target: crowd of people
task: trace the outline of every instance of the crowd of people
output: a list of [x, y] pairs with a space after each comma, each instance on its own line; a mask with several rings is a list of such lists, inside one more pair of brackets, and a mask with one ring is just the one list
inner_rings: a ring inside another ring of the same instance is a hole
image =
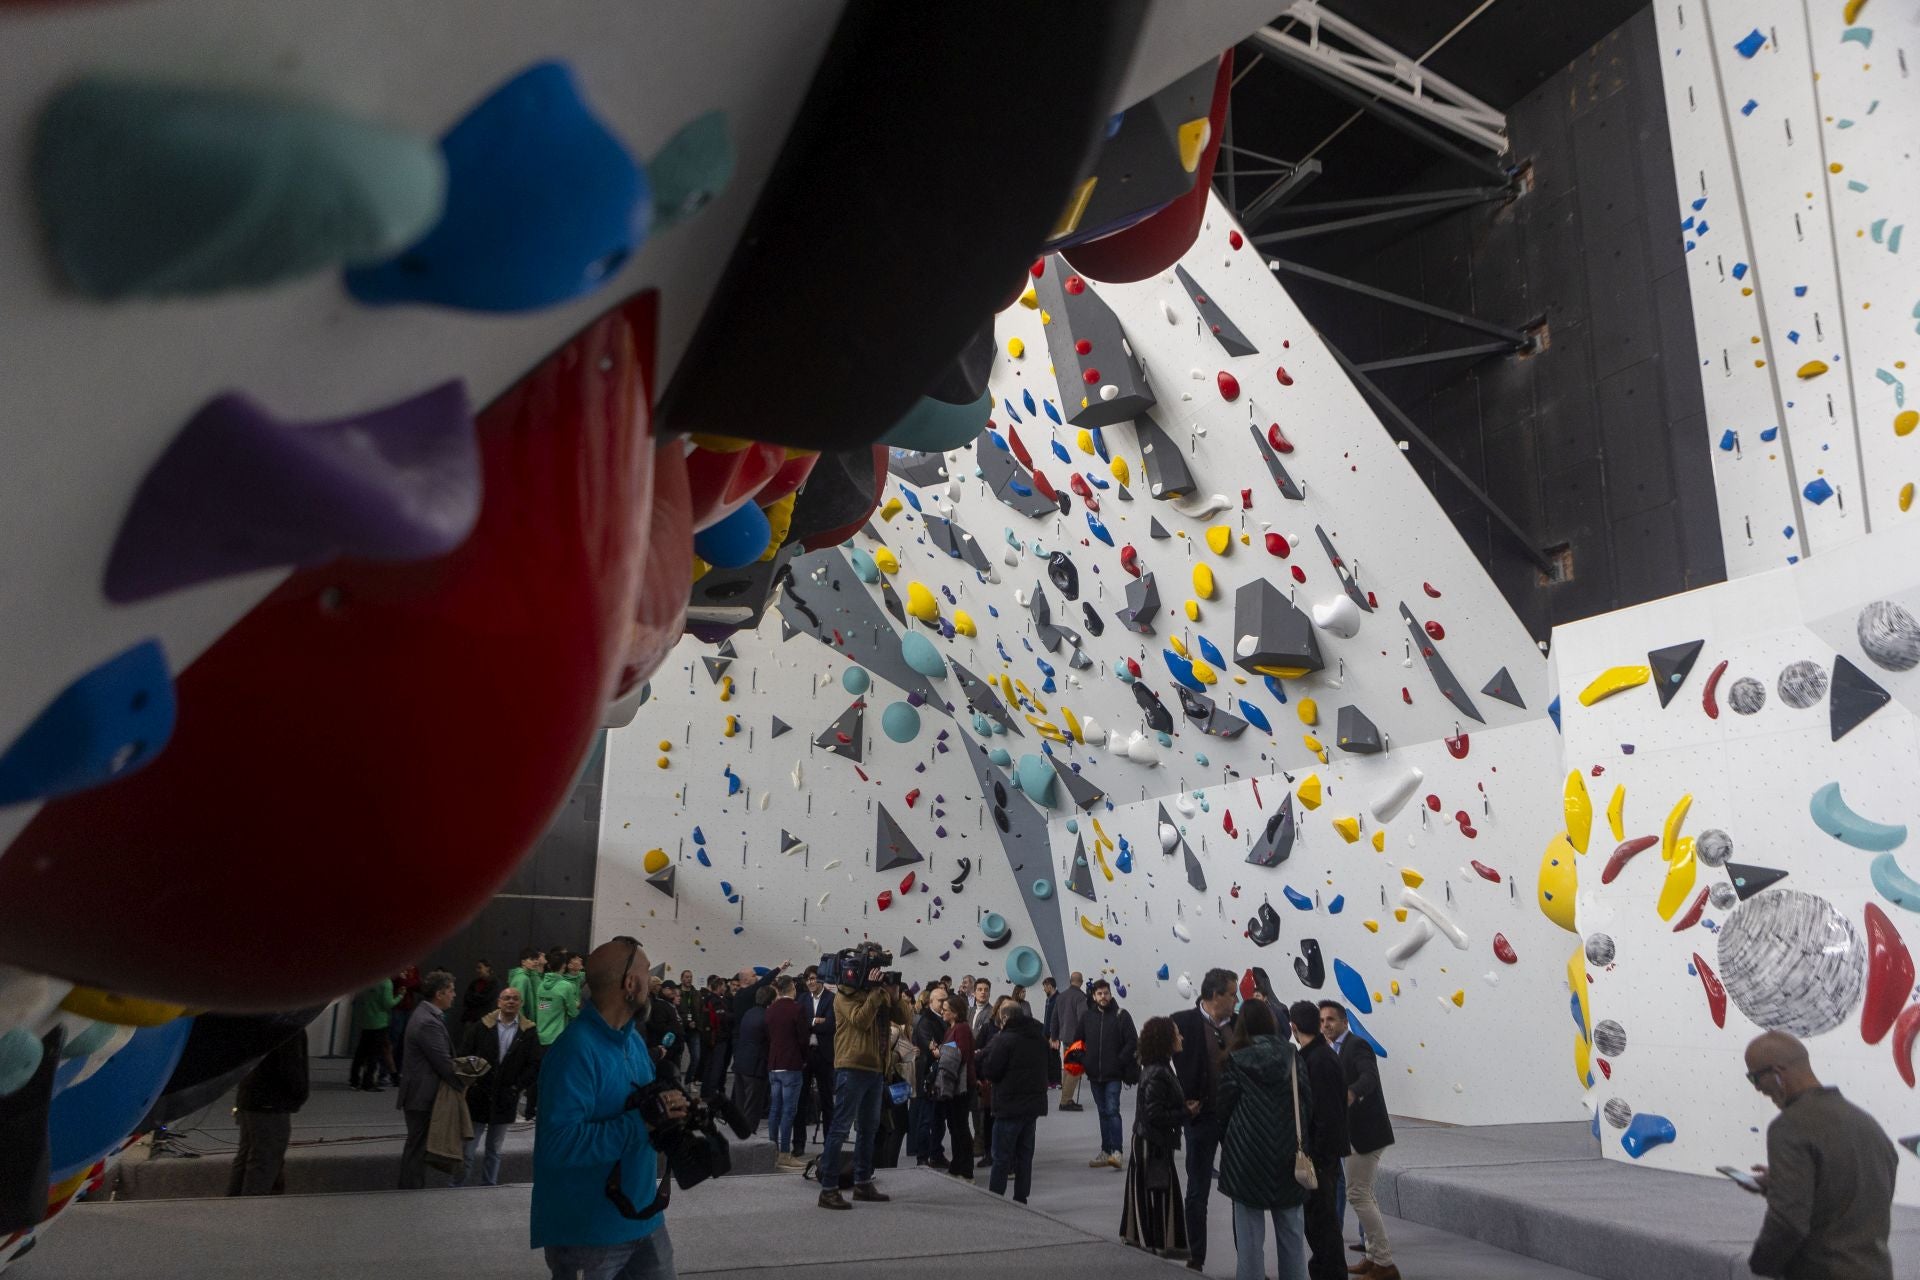
[[[655, 1151], [695, 1107], [719, 1107], [742, 1134], [765, 1126], [779, 1169], [810, 1177], [825, 1210], [888, 1202], [875, 1172], [909, 1162], [1026, 1202], [1032, 1191], [1037, 1121], [1051, 1109], [1080, 1112], [1085, 1088], [1098, 1114], [1098, 1148], [1088, 1167], [1121, 1172], [1117, 1234], [1127, 1244], [1202, 1270], [1208, 1257], [1208, 1206], [1215, 1187], [1230, 1203], [1237, 1280], [1265, 1280], [1270, 1255], [1282, 1280], [1400, 1277], [1373, 1187], [1382, 1155], [1395, 1141], [1375, 1049], [1336, 1000], [1282, 1002], [1259, 971], [1208, 970], [1192, 1006], [1136, 1024], [1106, 979], [1043, 980], [1038, 1010], [1020, 985], [998, 995], [989, 979], [943, 977], [911, 990], [876, 964], [825, 983], [817, 966], [792, 975], [785, 964], [705, 978], [651, 969], [638, 941], [619, 937], [584, 957], [529, 949], [502, 984], [483, 961], [462, 994], [445, 970], [396, 974], [355, 997], [354, 1089], [397, 1087], [407, 1129], [399, 1186], [422, 1187], [432, 1151], [455, 1185], [498, 1183], [502, 1140], [515, 1119], [537, 1120], [532, 1235], [556, 1276], [671, 1277], [672, 1247], [663, 1222], [671, 1187]], [[1769, 1215], [1750, 1264], [1757, 1275], [1891, 1274], [1887, 1242], [1895, 1158], [1879, 1125], [1814, 1077], [1804, 1044], [1771, 1031], [1748, 1046], [1748, 1080], [1782, 1110], [1768, 1133], [1769, 1163], [1744, 1184], [1769, 1198]], [[240, 1143], [230, 1194], [277, 1193], [289, 1117], [308, 1096], [304, 1032], [265, 1059], [239, 1088]], [[1352, 1208], [1362, 1243], [1345, 1245], [1344, 1218]], [[1122, 1111], [1125, 1089], [1135, 1089], [1130, 1128]]]

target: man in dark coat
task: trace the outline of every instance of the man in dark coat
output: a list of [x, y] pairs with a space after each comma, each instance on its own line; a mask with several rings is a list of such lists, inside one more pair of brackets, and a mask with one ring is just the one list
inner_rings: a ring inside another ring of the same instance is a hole
[[979, 1075], [992, 1085], [993, 1099], [991, 1145], [992, 1161], [989, 1188], [995, 1195], [1004, 1195], [1010, 1172], [1013, 1179], [1015, 1202], [1026, 1203], [1030, 1189], [1037, 1118], [1047, 1113], [1047, 1064], [1050, 1052], [1042, 1023], [1013, 1007], [1004, 1025], [994, 1034], [979, 1065]]
[[1232, 971], [1216, 968], [1205, 973], [1196, 1005], [1171, 1015], [1181, 1037], [1181, 1049], [1172, 1057], [1174, 1072], [1182, 1088], [1188, 1114], [1185, 1145], [1185, 1213], [1189, 1250], [1188, 1269], [1203, 1270], [1207, 1251], [1207, 1212], [1220, 1133], [1214, 1101], [1215, 1072], [1233, 1026], [1238, 979]]
[[769, 1071], [766, 1011], [776, 992], [771, 985], [755, 984], [753, 1002], [736, 1022], [734, 1070], [732, 1101], [750, 1124], [756, 1126], [767, 1116], [769, 1101]]
[[1122, 1086], [1139, 1080], [1138, 1039], [1133, 1019], [1115, 1001], [1110, 983], [1100, 978], [1089, 986], [1090, 1001], [1079, 1027], [1086, 1081], [1092, 1091], [1100, 1120], [1101, 1154], [1088, 1164], [1124, 1169], [1124, 1133], [1120, 1110]]
[[231, 1168], [227, 1192], [228, 1196], [284, 1194], [284, 1157], [290, 1140], [291, 1120], [309, 1098], [309, 1041], [304, 1027], [267, 1054], [241, 1081], [235, 1098], [240, 1137]]
[[1048, 1031], [1050, 1056], [1047, 1068], [1047, 1077], [1050, 1088], [1059, 1086], [1062, 1078], [1061, 1056], [1059, 1048], [1051, 1039], [1051, 1030], [1055, 1024], [1057, 989], [1055, 981], [1051, 976], [1042, 981], [1045, 1002], [1040, 1018], [1043, 1028]]
[[473, 1182], [478, 1171], [480, 1185], [498, 1186], [503, 1139], [516, 1116], [520, 1095], [531, 1079], [538, 1040], [535, 1021], [523, 1016], [520, 992], [510, 985], [498, 992], [495, 1009], [467, 1027], [463, 1040], [461, 1054], [485, 1058], [491, 1068], [468, 1088], [466, 1102], [476, 1133], [465, 1143], [464, 1164], [449, 1185], [460, 1186]]
[[1370, 1043], [1352, 1032], [1346, 1007], [1335, 1000], [1319, 1002], [1322, 1034], [1339, 1058], [1347, 1087], [1349, 1140], [1353, 1151], [1343, 1163], [1345, 1196], [1360, 1223], [1369, 1270], [1362, 1273], [1366, 1280], [1398, 1280], [1384, 1223], [1374, 1191], [1374, 1181], [1382, 1154], [1395, 1141], [1377, 1065], [1377, 1054]]
[[399, 1189], [417, 1189], [425, 1186], [425, 1158], [433, 1107], [441, 1082], [463, 1087], [452, 1064], [451, 1039], [443, 1018], [456, 996], [453, 975], [437, 969], [420, 982], [419, 1003], [408, 1021], [396, 1106], [404, 1112], [407, 1132], [398, 1182]]
[[1319, 1187], [1309, 1195], [1305, 1207], [1305, 1232], [1310, 1253], [1309, 1274], [1312, 1280], [1345, 1280], [1347, 1272], [1336, 1199], [1341, 1160], [1349, 1153], [1346, 1083], [1339, 1061], [1321, 1033], [1319, 1008], [1313, 1003], [1299, 1000], [1288, 1009], [1299, 1050], [1303, 1084], [1312, 1095], [1305, 1135], [1307, 1151], [1315, 1166]]

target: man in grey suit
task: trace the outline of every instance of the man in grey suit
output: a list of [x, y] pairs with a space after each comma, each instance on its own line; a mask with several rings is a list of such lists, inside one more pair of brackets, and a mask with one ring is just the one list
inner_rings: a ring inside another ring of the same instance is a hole
[[398, 1181], [399, 1189], [417, 1189], [424, 1186], [426, 1148], [434, 1103], [442, 1080], [458, 1088], [462, 1085], [452, 1063], [451, 1040], [443, 1018], [456, 997], [453, 976], [444, 970], [435, 970], [424, 977], [420, 992], [421, 1003], [407, 1023], [397, 1104], [404, 1114], [407, 1132]]

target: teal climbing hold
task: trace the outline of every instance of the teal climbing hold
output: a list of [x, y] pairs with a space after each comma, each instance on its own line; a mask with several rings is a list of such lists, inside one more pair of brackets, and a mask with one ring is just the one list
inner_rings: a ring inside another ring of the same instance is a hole
[[100, 299], [193, 295], [268, 285], [332, 267], [378, 262], [416, 239], [440, 218], [447, 190], [446, 164], [434, 142], [309, 104], [287, 102], [244, 91], [188, 87], [91, 77], [60, 91], [41, 115], [32, 159], [36, 198], [61, 273], [77, 290]]
[[1015, 780], [1024, 794], [1037, 805], [1050, 808], [1055, 805], [1055, 790], [1057, 775], [1045, 757], [1037, 754], [1026, 754], [1021, 756], [1015, 769]]
[[1042, 878], [1034, 881], [1031, 890], [1034, 897], [1043, 900], [1049, 899], [1053, 892], [1053, 886], [1049, 880]]
[[17, 1091], [29, 1082], [39, 1069], [44, 1051], [43, 1042], [25, 1027], [15, 1027], [0, 1036], [0, 1099]]
[[1888, 901], [1909, 911], [1920, 912], [1920, 885], [1902, 870], [1891, 853], [1881, 853], [1872, 860], [1869, 869], [1870, 880], [1877, 892]]
[[653, 183], [653, 217], [655, 229], [672, 226], [694, 215], [724, 191], [732, 179], [737, 159], [725, 112], [715, 110], [707, 113], [682, 126], [654, 157], [649, 167]]
[[874, 584], [880, 581], [880, 571], [872, 555], [864, 549], [856, 547], [849, 550], [849, 559], [856, 574], [864, 584]]
[[851, 666], [842, 672], [841, 681], [844, 691], [857, 696], [865, 693], [871, 687], [871, 676], [863, 667]]
[[915, 630], [906, 632], [901, 639], [902, 658], [910, 668], [919, 674], [934, 679], [944, 679], [947, 674], [947, 666], [943, 657], [925, 633]]
[[968, 443], [978, 436], [992, 411], [991, 393], [983, 391], [978, 397], [965, 403], [954, 403], [923, 395], [880, 439], [880, 443], [893, 447], [933, 453], [944, 452]]
[[1014, 948], [1009, 952], [1006, 967], [1007, 979], [1013, 984], [1030, 987], [1036, 986], [1040, 981], [1044, 971], [1041, 957], [1033, 948], [1024, 946]]
[[1005, 747], [994, 747], [989, 754], [989, 758], [994, 765], [1004, 768], [1011, 766], [1013, 762], [1010, 754]]
[[1066, 828], [1069, 833], [1078, 833], [1079, 827], [1077, 818], [1068, 818], [1065, 824]]
[[1816, 790], [1810, 801], [1810, 814], [1819, 828], [1842, 843], [1868, 852], [1883, 852], [1897, 847], [1906, 841], [1907, 829], [1904, 824], [1883, 824], [1863, 817], [1851, 809], [1842, 798], [1838, 782], [1829, 782]]
[[921, 717], [919, 711], [907, 701], [897, 701], [888, 705], [882, 713], [881, 722], [882, 729], [889, 739], [897, 743], [906, 743], [916, 738], [921, 728]]
[[93, 1021], [84, 1029], [63, 1044], [60, 1055], [62, 1059], [89, 1056], [112, 1040], [118, 1029], [111, 1023]]

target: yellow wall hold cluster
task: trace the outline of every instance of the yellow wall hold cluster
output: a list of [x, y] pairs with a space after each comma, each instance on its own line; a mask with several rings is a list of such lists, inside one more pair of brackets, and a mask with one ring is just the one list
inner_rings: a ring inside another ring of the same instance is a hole
[[1671, 863], [1675, 858], [1680, 829], [1684, 823], [1690, 809], [1692, 797], [1690, 793], [1681, 797], [1670, 812], [1664, 824], [1662, 836], [1662, 860]]
[[661, 739], [658, 744], [658, 748], [661, 753], [656, 762], [659, 769], [669, 768], [670, 762], [669, 754], [672, 748], [672, 744], [669, 740]]
[[1306, 733], [1302, 738], [1303, 743], [1307, 750], [1315, 755], [1323, 765], [1328, 763], [1328, 756], [1323, 743], [1316, 736]]

